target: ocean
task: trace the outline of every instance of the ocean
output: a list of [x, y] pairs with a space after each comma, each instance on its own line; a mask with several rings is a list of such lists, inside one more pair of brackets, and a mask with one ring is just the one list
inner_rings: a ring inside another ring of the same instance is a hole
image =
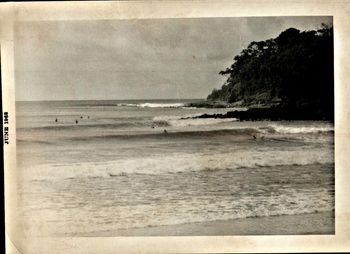
[[311, 213], [334, 210], [334, 126], [331, 122], [317, 121], [240, 121], [236, 119], [194, 119], [190, 117], [208, 113], [224, 113], [234, 109], [224, 108], [220, 109], [188, 108], [183, 105], [191, 100], [133, 100], [129, 101], [62, 101], [16, 102], [16, 127], [18, 187], [18, 210], [19, 222], [26, 234], [45, 236], [98, 236], [102, 232], [110, 232], [110, 236], [119, 229], [138, 228], [253, 217], [289, 215]]

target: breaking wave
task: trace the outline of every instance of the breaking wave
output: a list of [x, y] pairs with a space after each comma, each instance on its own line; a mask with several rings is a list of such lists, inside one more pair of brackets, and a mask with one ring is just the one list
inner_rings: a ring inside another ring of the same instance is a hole
[[291, 153], [290, 151], [274, 151], [274, 156], [271, 156], [271, 151], [257, 151], [245, 150], [228, 153], [217, 153], [211, 154], [203, 153], [185, 154], [181, 153], [163, 156], [136, 157], [104, 162], [89, 162], [62, 164], [53, 164], [37, 165], [27, 170], [29, 180], [35, 177], [35, 180], [46, 179], [53, 179], [83, 177], [106, 177], [119, 176], [133, 174], [149, 174], [153, 175], [173, 173], [192, 172], [206, 170], [212, 171], [221, 170], [233, 170], [241, 168], [248, 168], [246, 169], [294, 165], [292, 166], [301, 165], [334, 163], [334, 158], [332, 153], [327, 149], [320, 148], [311, 150], [296, 150]]
[[273, 132], [282, 133], [287, 133], [293, 134], [302, 133], [313, 133], [328, 132], [332, 132], [334, 131], [334, 127], [330, 126], [320, 127], [315, 126], [311, 126], [305, 127], [306, 126], [300, 127], [289, 126], [277, 125], [269, 125], [269, 130]]
[[[60, 131], [72, 132], [73, 134], [63, 137], [73, 141], [88, 141], [108, 138], [109, 139], [128, 139], [161, 138], [200, 138], [244, 135], [248, 136], [255, 135], [259, 135], [269, 137], [271, 141], [275, 135], [281, 136], [289, 140], [297, 134], [304, 134], [298, 138], [312, 137], [317, 134], [327, 135], [334, 132], [334, 128], [329, 126], [319, 127], [295, 127], [275, 125], [260, 126], [238, 125], [234, 125], [235, 119], [181, 119], [156, 117], [152, 120], [146, 121], [136, 121], [113, 123], [99, 124], [65, 125], [47, 126], [31, 128], [26, 128], [25, 131], [33, 132], [40, 131], [44, 131], [45, 135], [50, 135], [46, 133], [55, 132], [55, 136], [59, 135]], [[125, 133], [124, 131], [120, 132], [113, 132], [120, 130], [128, 130], [131, 128], [136, 131]], [[203, 128], [190, 128], [190, 126], [203, 126]], [[72, 135], [78, 130], [80, 135]], [[88, 132], [89, 128], [94, 132]], [[103, 131], [108, 129], [108, 132]], [[168, 131], [165, 133], [164, 129]]]
[[177, 108], [184, 107], [185, 105], [185, 103], [120, 103], [116, 105], [119, 106], [133, 107], [148, 108]]

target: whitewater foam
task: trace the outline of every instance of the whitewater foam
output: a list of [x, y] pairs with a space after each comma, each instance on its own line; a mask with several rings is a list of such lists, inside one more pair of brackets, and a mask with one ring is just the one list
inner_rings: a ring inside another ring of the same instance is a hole
[[313, 133], [326, 132], [330, 132], [334, 131], [334, 127], [332, 126], [325, 126], [321, 127], [317, 126], [292, 126], [274, 125], [269, 125], [273, 130], [279, 133], [289, 133], [293, 134], [302, 133]]
[[234, 118], [221, 119], [207, 118], [208, 119], [192, 118], [201, 115], [199, 114], [194, 114], [192, 115], [185, 115], [180, 117], [178, 116], [158, 116], [153, 118], [153, 121], [162, 121], [166, 122], [170, 125], [168, 126], [180, 127], [193, 126], [210, 125], [214, 125], [222, 123], [234, 122], [238, 120]]
[[111, 175], [130, 174], [149, 174], [153, 175], [171, 173], [188, 172], [204, 170], [217, 170], [228, 169], [233, 170], [239, 168], [249, 168], [268, 167], [288, 165], [305, 165], [317, 163], [334, 163], [334, 158], [328, 149], [317, 149], [297, 150], [292, 152], [288, 150], [274, 151], [272, 156], [270, 150], [249, 151], [243, 150], [239, 150], [229, 153], [225, 153], [205, 154], [201, 153], [189, 154], [178, 154], [158, 156], [139, 157], [123, 159], [112, 161], [90, 163], [86, 162], [65, 164], [50, 164], [31, 166], [26, 170], [26, 178], [34, 180], [43, 179], [56, 179], [82, 177], [80, 178], [93, 177], [110, 177]]
[[145, 108], [180, 108], [185, 106], [185, 103], [120, 103], [116, 105], [119, 106], [136, 107]]

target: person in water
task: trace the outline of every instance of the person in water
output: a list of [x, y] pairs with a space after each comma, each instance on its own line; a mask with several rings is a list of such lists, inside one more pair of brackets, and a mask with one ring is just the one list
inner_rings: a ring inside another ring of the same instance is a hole
[[163, 133], [164, 131], [164, 134], [167, 134], [168, 133], [166, 129], [164, 129]]
[[56, 124], [58, 121], [57, 117], [55, 120]]
[[78, 124], [78, 120], [74, 121], [77, 123], [75, 124]]

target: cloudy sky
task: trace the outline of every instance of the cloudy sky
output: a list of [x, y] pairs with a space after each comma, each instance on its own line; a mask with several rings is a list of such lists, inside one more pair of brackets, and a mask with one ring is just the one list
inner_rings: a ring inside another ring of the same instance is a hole
[[262, 17], [260, 18], [212, 18], [133, 20], [63, 21], [18, 22], [15, 26], [15, 66], [16, 100], [32, 100], [135, 99], [170, 99], [205, 98], [215, 88], [219, 88], [226, 79], [217, 73], [231, 65], [233, 57], [252, 41], [263, 40], [275, 37], [284, 30], [290, 27], [306, 30], [319, 28], [322, 23], [332, 24], [332, 17]]

